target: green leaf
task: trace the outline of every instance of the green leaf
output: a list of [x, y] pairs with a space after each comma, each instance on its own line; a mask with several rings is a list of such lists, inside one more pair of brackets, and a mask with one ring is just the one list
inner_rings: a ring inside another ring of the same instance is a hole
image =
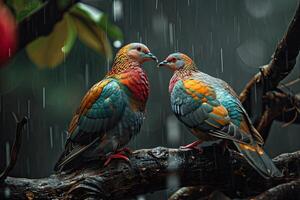
[[114, 40], [118, 40], [122, 41], [123, 39], [123, 35], [121, 29], [117, 26], [111, 23], [110, 23], [109, 19], [107, 15], [96, 8], [85, 4], [83, 3], [77, 3], [71, 10], [70, 12], [75, 15], [80, 16], [84, 18], [88, 21], [91, 21], [97, 25], [95, 26], [97, 26], [103, 30], [105, 30], [108, 36], [109, 37]]
[[52, 32], [47, 36], [41, 37], [37, 39], [31, 43], [26, 47], [27, 53], [30, 59], [38, 66], [42, 68], [47, 67], [53, 68], [62, 63], [66, 56], [70, 51], [73, 46], [76, 39], [77, 31], [76, 33], [76, 28], [71, 17], [67, 14], [65, 14], [62, 20], [56, 24]]
[[71, 13], [79, 14], [87, 19], [91, 20], [96, 23], [100, 21], [103, 15], [103, 12], [92, 6], [82, 3], [78, 3], [71, 9]]
[[14, 12], [15, 12], [16, 18], [18, 22], [22, 20], [26, 17], [28, 16], [38, 9], [42, 6], [45, 5], [39, 0], [8, 0], [7, 3], [9, 7], [13, 8]]
[[70, 13], [74, 22], [76, 26], [78, 35], [80, 40], [89, 47], [100, 53], [105, 55], [108, 59], [112, 59], [112, 50], [110, 42], [105, 32], [94, 23], [94, 22], [87, 19], [81, 15], [76, 14], [74, 13]]
[[118, 26], [111, 24], [108, 18], [108, 15], [104, 14], [103, 15], [101, 19], [97, 24], [105, 30], [106, 28], [107, 34], [108, 36], [115, 40], [118, 40], [123, 41], [123, 34], [121, 30]]

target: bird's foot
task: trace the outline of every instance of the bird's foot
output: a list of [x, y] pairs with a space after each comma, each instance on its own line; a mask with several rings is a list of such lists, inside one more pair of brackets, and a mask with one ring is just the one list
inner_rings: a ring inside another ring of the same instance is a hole
[[203, 142], [204, 141], [198, 140], [196, 141], [184, 146], [180, 146], [180, 149], [188, 149], [197, 150], [200, 154], [203, 153], [203, 149], [201, 147], [197, 146]]
[[104, 164], [104, 167], [108, 165], [113, 159], [122, 159], [128, 162], [130, 162], [129, 158], [123, 153], [132, 154], [132, 152], [129, 148], [125, 147], [125, 148], [120, 149], [116, 151], [116, 153], [109, 156], [108, 157]]

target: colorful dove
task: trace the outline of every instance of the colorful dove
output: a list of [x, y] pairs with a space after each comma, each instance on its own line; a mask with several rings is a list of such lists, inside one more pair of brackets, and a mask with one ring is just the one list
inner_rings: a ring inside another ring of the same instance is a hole
[[252, 124], [246, 112], [233, 89], [224, 81], [213, 77], [198, 70], [193, 60], [186, 55], [181, 53], [173, 53], [166, 58], [159, 66], [166, 66], [175, 72], [170, 81], [169, 88], [172, 110], [177, 117], [199, 140], [185, 147], [192, 148], [204, 141], [220, 139], [226, 139], [232, 141], [240, 152], [242, 153], [250, 165], [264, 177], [276, 177], [282, 175], [271, 160], [260, 146], [264, 141]]
[[115, 58], [111, 71], [106, 75], [104, 79], [97, 83], [86, 93], [69, 126], [68, 133], [68, 138], [65, 146], [65, 150], [55, 166], [55, 170], [58, 171], [75, 168], [84, 162], [96, 159], [102, 156], [108, 156], [106, 164], [113, 158], [129, 159], [121, 152], [125, 150], [124, 146], [129, 142], [131, 138], [139, 132], [144, 119], [145, 111], [145, 106], [148, 98], [149, 90], [149, 85], [147, 76], [141, 67], [144, 62], [157, 59], [149, 50], [145, 45], [138, 43], [131, 43], [120, 49]]

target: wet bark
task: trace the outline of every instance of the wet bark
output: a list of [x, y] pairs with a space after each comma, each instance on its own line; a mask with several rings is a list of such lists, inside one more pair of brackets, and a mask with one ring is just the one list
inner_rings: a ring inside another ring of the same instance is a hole
[[140, 194], [143, 194], [159, 190], [166, 189], [168, 177], [172, 176], [176, 176], [180, 181], [181, 186], [204, 185], [217, 189], [232, 197], [246, 197], [256, 195], [270, 188], [286, 182], [299, 179], [300, 155], [300, 151], [289, 154], [284, 154], [274, 159], [275, 164], [286, 174], [283, 178], [271, 179], [264, 179], [252, 169], [245, 160], [239, 153], [232, 151], [225, 151], [219, 146], [212, 146], [210, 147], [205, 147], [203, 154], [199, 155], [199, 152], [194, 150], [171, 149], [160, 147], [152, 149], [144, 149], [134, 152], [130, 157], [130, 164], [123, 161], [114, 161], [108, 167], [103, 168], [97, 163], [92, 163], [84, 168], [65, 174], [55, 174], [50, 177], [39, 179], [13, 178], [9, 177], [1, 184], [0, 189], [2, 197], [6, 195], [4, 191], [10, 190], [10, 199], [29, 198], [38, 198], [63, 199], [67, 198], [80, 199], [92, 198], [99, 199], [128, 199]]

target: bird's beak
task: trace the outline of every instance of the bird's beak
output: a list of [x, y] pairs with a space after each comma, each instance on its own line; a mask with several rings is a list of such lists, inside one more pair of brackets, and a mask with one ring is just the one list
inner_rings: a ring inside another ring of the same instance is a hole
[[156, 56], [155, 56], [150, 52], [145, 54], [145, 58], [149, 58], [153, 60], [158, 63], [158, 60]]
[[165, 60], [161, 62], [157, 65], [157, 67], [168, 66], [168, 64], [169, 62]]

